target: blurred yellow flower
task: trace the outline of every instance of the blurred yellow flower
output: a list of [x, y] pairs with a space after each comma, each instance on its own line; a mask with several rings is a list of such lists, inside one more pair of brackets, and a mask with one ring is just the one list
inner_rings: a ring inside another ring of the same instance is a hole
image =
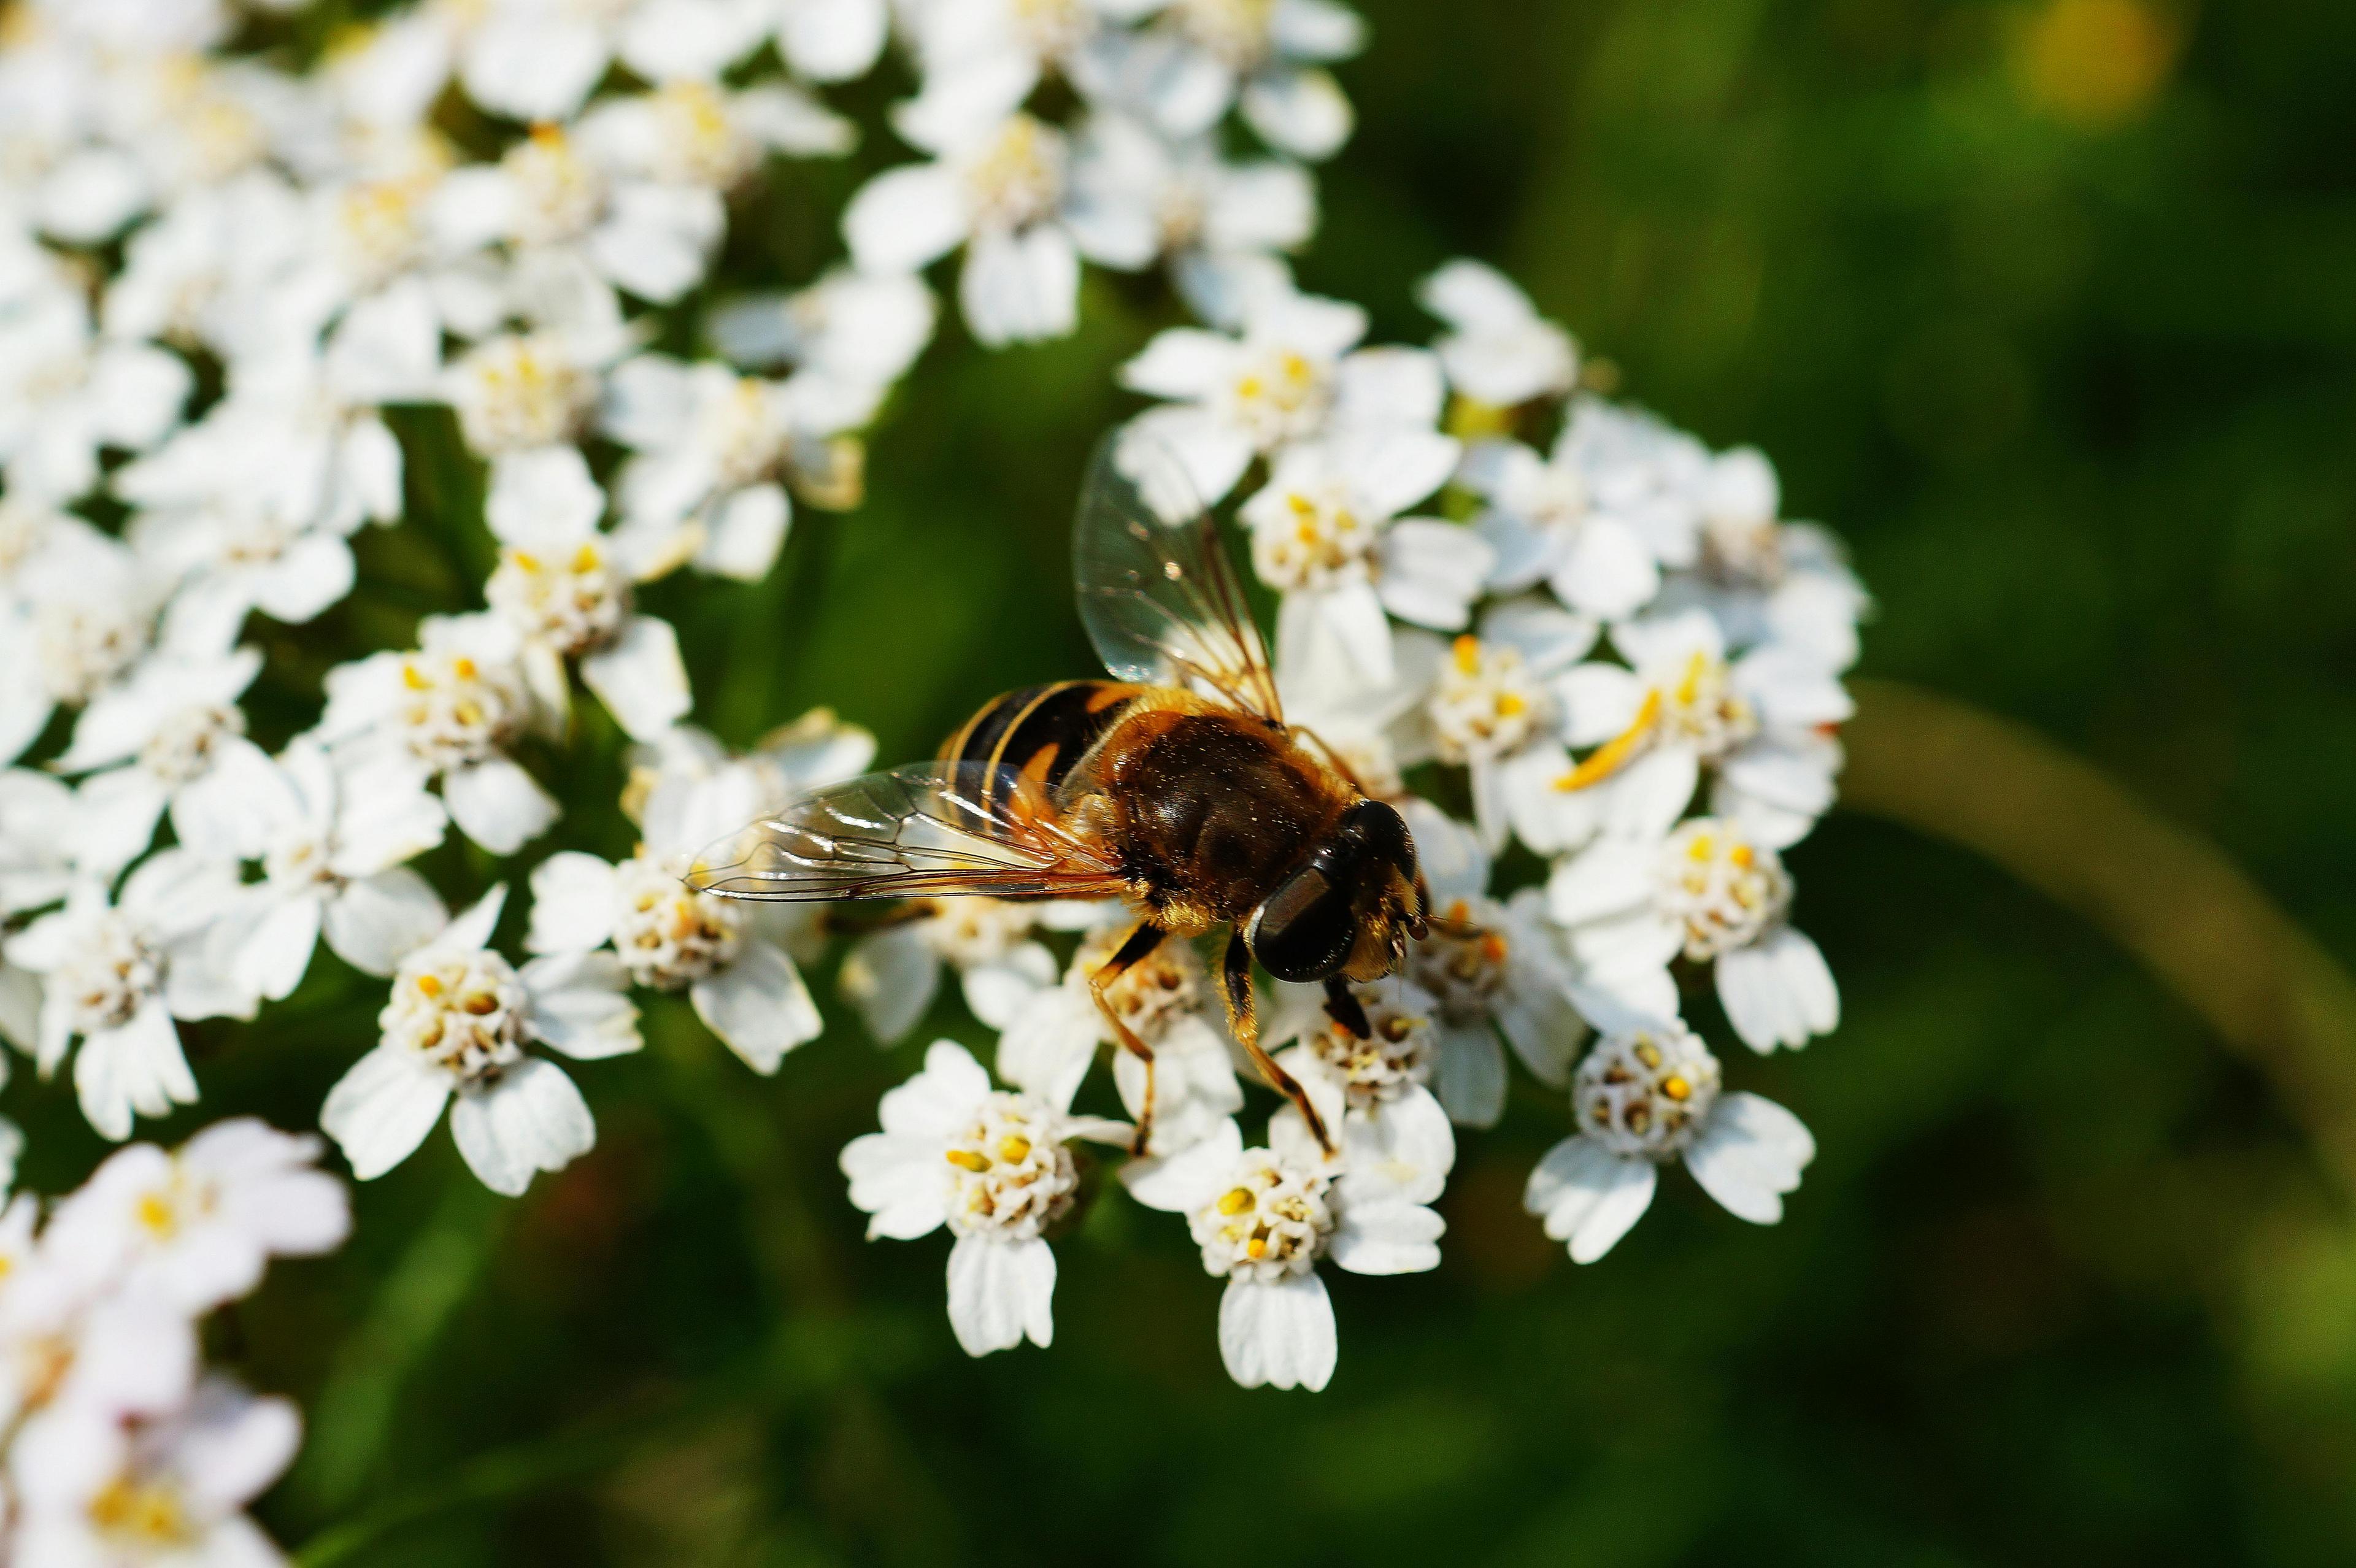
[[2109, 129], [2141, 118], [2159, 95], [2175, 63], [2184, 31], [2178, 19], [2147, 0], [2049, 0], [2015, 32], [2012, 66], [2022, 93], [2029, 102], [2064, 121], [2088, 129]]

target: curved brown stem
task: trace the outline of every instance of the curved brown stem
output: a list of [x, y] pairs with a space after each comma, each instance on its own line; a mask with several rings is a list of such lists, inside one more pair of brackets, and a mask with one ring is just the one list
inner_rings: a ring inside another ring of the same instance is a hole
[[1849, 751], [1841, 803], [1967, 848], [2087, 919], [2129, 952], [2272, 1083], [2287, 1115], [2304, 1128], [2342, 1190], [2356, 1195], [2356, 981], [2214, 846], [2160, 817], [2103, 773], [2019, 723], [1920, 688], [1884, 680], [1857, 680], [1858, 716], [1844, 734]]

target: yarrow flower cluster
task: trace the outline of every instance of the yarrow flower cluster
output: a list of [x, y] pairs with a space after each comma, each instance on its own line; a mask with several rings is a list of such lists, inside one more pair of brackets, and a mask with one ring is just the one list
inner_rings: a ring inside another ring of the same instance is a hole
[[[990, 347], [1073, 332], [1083, 266], [1163, 270], [1194, 318], [1140, 345], [1118, 379], [1147, 400], [1119, 439], [1167, 455], [1278, 602], [1274, 677], [1299, 735], [1410, 822], [1431, 905], [1400, 973], [1338, 993], [1277, 984], [1257, 1001], [1274, 1083], [1306, 1096], [1258, 1121], [1249, 1054], [1202, 954], [1173, 941], [1095, 992], [1125, 933], [1111, 906], [936, 897], [889, 911], [841, 946], [841, 995], [886, 1045], [925, 1022], [949, 971], [995, 1054], [939, 1040], [841, 1162], [873, 1236], [948, 1232], [950, 1325], [971, 1354], [1050, 1340], [1055, 1239], [1106, 1189], [1175, 1216], [1222, 1291], [1217, 1342], [1239, 1383], [1323, 1388], [1337, 1367], [1337, 1319], [1320, 1264], [1369, 1276], [1436, 1267], [1458, 1130], [1495, 1125], [1518, 1072], [1568, 1099], [1571, 1133], [1530, 1176], [1527, 1209], [1583, 1263], [1625, 1233], [1674, 1160], [1738, 1217], [1773, 1221], [1814, 1147], [1790, 1112], [1722, 1085], [1709, 1009], [1755, 1051], [1799, 1046], [1837, 1026], [1838, 990], [1796, 914], [1792, 854], [1832, 803], [1864, 594], [1827, 531], [1785, 519], [1773, 468], [1599, 396], [1576, 340], [1497, 271], [1455, 261], [1419, 290], [1440, 329], [1429, 346], [1371, 345], [1364, 309], [1300, 290], [1286, 259], [1316, 228], [1313, 175], [1354, 128], [1332, 67], [1363, 47], [1359, 18], [1333, 0], [420, 1], [316, 50], [257, 54], [227, 0], [25, 0], [0, 44], [0, 1032], [113, 1141], [201, 1096], [181, 1026], [250, 1017], [303, 987], [322, 945], [380, 997], [373, 1042], [353, 1039], [319, 1123], [361, 1180], [400, 1167], [443, 1125], [475, 1178], [511, 1195], [594, 1146], [578, 1066], [640, 1050], [642, 999], [675, 997], [752, 1072], [773, 1074], [825, 1025], [805, 976], [835, 929], [807, 907], [730, 903], [683, 880], [701, 848], [874, 761], [873, 738], [820, 709], [738, 754], [700, 727], [669, 579], [766, 580], [803, 509], [861, 504], [870, 431], [937, 331], [930, 267], [950, 255], [966, 331]], [[332, 1245], [344, 1221], [305, 1142], [230, 1122], [173, 1156], [130, 1147], [38, 1232], [22, 1200], [0, 1225], [0, 1348], [117, 1318], [156, 1288], [180, 1317], [131, 1324], [155, 1366], [193, 1368], [187, 1320], [251, 1286], [264, 1254]], [[73, 1466], [12, 1471], [18, 1541], [244, 1541], [237, 1509], [285, 1462], [292, 1414], [192, 1380], [110, 1397]], [[712, 269], [776, 159], [839, 156], [856, 135], [822, 98], [898, 45], [918, 82], [890, 124], [914, 155], [874, 176], [840, 215], [843, 260], [787, 292], [725, 296]], [[555, 781], [584, 733], [626, 746], [628, 842], [566, 843]], [[0, 1444], [74, 1402], [47, 1371], [10, 1393]], [[380, 529], [408, 536], [445, 588], [371, 579]], [[230, 1222], [251, 1165], [284, 1213]], [[1077, 1111], [1105, 1060], [1122, 1120]], [[1517, 842], [1547, 873], [1499, 886]], [[1090, 1143], [1127, 1161], [1098, 1184]]]
[[116, 1151], [80, 1189], [47, 1208], [29, 1192], [9, 1196], [19, 1139], [0, 1123], [0, 1555], [20, 1563], [273, 1563], [284, 1561], [244, 1510], [292, 1462], [300, 1442], [301, 1417], [287, 1400], [256, 1395], [204, 1362], [198, 1331], [204, 1318], [256, 1289], [271, 1258], [315, 1256], [338, 1247], [349, 1226], [342, 1184], [314, 1168], [319, 1140], [285, 1135], [248, 1118], [214, 1124], [175, 1152], [142, 1143]]
[[[1373, 1275], [1430, 1268], [1439, 1262], [1437, 1200], [1455, 1159], [1455, 1129], [1498, 1120], [1516, 1059], [1538, 1085], [1568, 1093], [1574, 1132], [1532, 1172], [1526, 1205], [1580, 1263], [1600, 1259], [1651, 1203], [1659, 1165], [1680, 1161], [1730, 1213], [1772, 1223], [1815, 1149], [1797, 1117], [1760, 1096], [1723, 1089], [1721, 1066], [1686, 1016], [1690, 980], [1708, 979], [1727, 1026], [1756, 1051], [1799, 1046], [1837, 1026], [1839, 996], [1819, 949], [1792, 923], [1795, 886], [1785, 858], [1831, 803], [1863, 594], [1823, 530], [1783, 521], [1773, 472], [1755, 451], [1718, 453], [1648, 415], [1583, 391], [1577, 344], [1493, 269], [1458, 261], [1426, 281], [1420, 297], [1446, 328], [1430, 348], [1367, 347], [1365, 313], [1264, 272], [1242, 282], [1234, 313], [1160, 334], [1121, 371], [1124, 384], [1158, 399], [1120, 438], [1165, 457], [1208, 503], [1235, 502], [1255, 574], [1280, 597], [1275, 670], [1290, 721], [1408, 819], [1428, 883], [1432, 927], [1389, 979], [1350, 986], [1346, 1009], [1318, 987], [1278, 986], [1258, 1008], [1278, 1066], [1338, 1133], [1328, 1148], [1289, 1104], [1256, 1148], [1241, 1134], [1239, 1059], [1192, 949], [1171, 944], [1114, 982], [1106, 1002], [1153, 1054], [1161, 1077], [1151, 1147], [1120, 1173], [1137, 1200], [1184, 1215], [1210, 1274], [1227, 1279], [1218, 1341], [1238, 1382], [1322, 1388], [1336, 1365], [1335, 1316], [1315, 1263]], [[988, 915], [989, 942], [943, 942], [932, 933], [984, 928], [953, 900], [915, 926], [873, 936], [847, 978], [862, 997], [915, 998], [904, 1014], [870, 1017], [886, 1035], [914, 1023], [942, 957], [964, 970], [974, 1013], [1000, 1031], [999, 1072], [1022, 1092], [1065, 1106], [1119, 1035], [1088, 987], [1121, 930], [1096, 927], [1059, 981], [1020, 904]], [[1513, 839], [1552, 863], [1543, 886], [1494, 887], [1497, 857]], [[1044, 1271], [994, 1308], [1044, 1322]], [[1142, 1069], [1132, 1052], [1112, 1051], [1117, 1090], [1141, 1114]], [[866, 1139], [844, 1158], [863, 1207], [880, 1191]], [[888, 948], [903, 983], [877, 983]]]

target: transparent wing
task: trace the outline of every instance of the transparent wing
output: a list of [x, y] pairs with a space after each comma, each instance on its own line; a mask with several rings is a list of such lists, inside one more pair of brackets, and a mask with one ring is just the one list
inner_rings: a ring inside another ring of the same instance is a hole
[[719, 896], [768, 901], [809, 901], [982, 894], [1000, 897], [1090, 898], [1126, 891], [1118, 869], [1097, 846], [1061, 827], [1038, 784], [1012, 769], [966, 761], [917, 763], [819, 789], [703, 851], [687, 874], [690, 886]]
[[1238, 578], [1208, 513], [1196, 499], [1182, 462], [1151, 436], [1131, 430], [1113, 432], [1097, 448], [1076, 521], [1074, 542], [1076, 588], [1081, 618], [1109, 672], [1125, 680], [1192, 688], [1274, 722], [1281, 722], [1281, 708], [1267, 650]]

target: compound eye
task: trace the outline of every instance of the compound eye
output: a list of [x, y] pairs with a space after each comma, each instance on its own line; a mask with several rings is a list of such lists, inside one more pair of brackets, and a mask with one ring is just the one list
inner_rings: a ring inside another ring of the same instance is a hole
[[1310, 866], [1290, 877], [1255, 912], [1247, 934], [1254, 955], [1275, 978], [1291, 982], [1314, 982], [1339, 971], [1353, 947], [1356, 923], [1348, 891], [1335, 886], [1323, 870]]

